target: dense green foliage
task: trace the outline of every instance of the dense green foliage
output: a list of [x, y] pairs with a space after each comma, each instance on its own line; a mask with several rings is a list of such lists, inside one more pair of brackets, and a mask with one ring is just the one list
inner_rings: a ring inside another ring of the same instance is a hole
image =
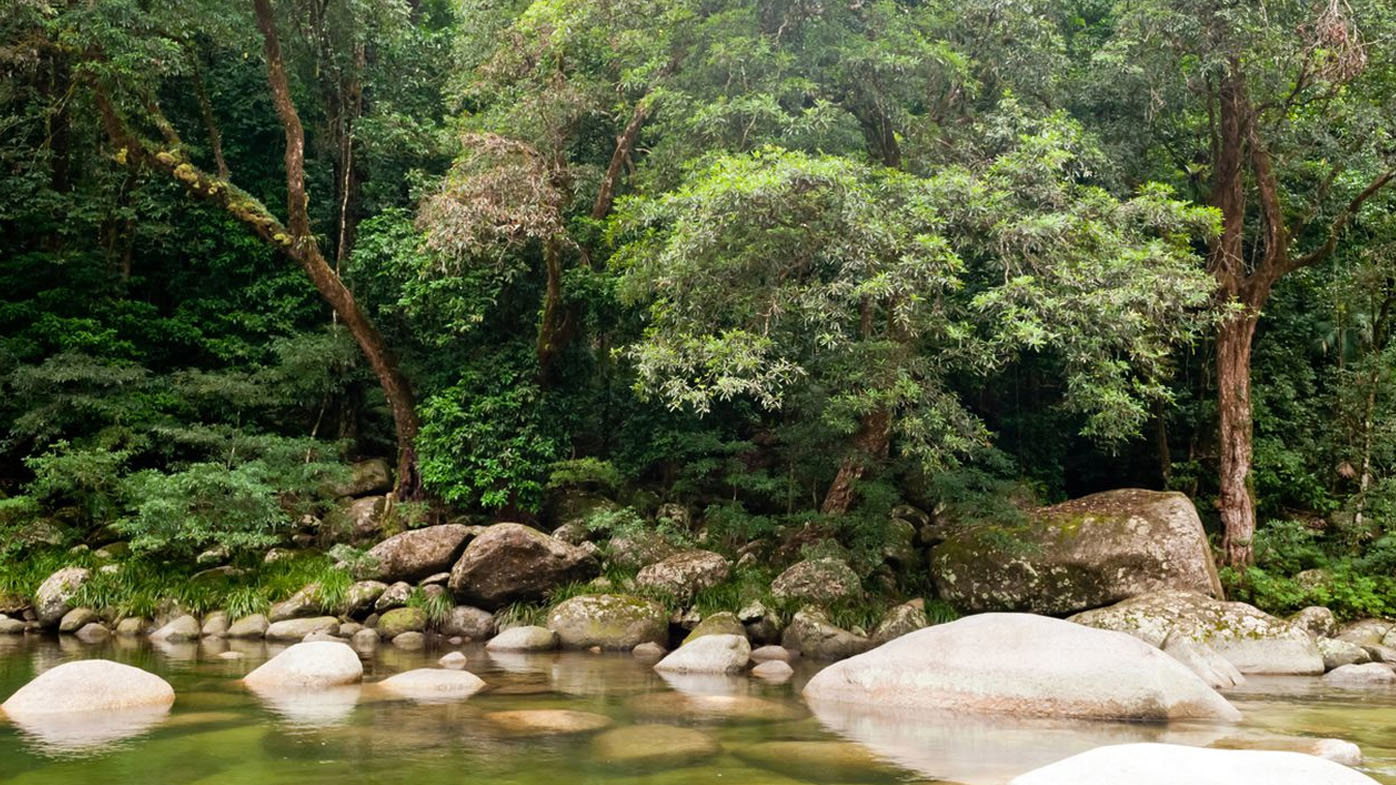
[[[676, 541], [717, 543], [733, 552], [758, 539], [792, 555], [824, 538], [871, 574], [888, 544], [890, 510], [907, 503], [952, 521], [1123, 485], [1188, 491], [1211, 521], [1218, 462], [1214, 328], [1235, 313], [1206, 266], [1223, 224], [1210, 193], [1211, 90], [1228, 69], [1246, 68], [1297, 247], [1324, 243], [1329, 220], [1388, 163], [1396, 84], [1388, 39], [1396, 24], [1386, 3], [1055, 2], [1041, 5], [887, 0], [826, 4], [764, 0], [537, 0], [273, 2], [292, 98], [305, 125], [309, 222], [323, 253], [384, 337], [414, 389], [420, 430], [413, 448], [431, 509], [405, 519], [548, 519], [562, 491], [581, 489], [622, 502], [590, 520], [607, 533], [659, 528]], [[249, 3], [56, 3], [22, 2], [0, 21], [0, 559], [125, 538], [139, 557], [124, 570], [172, 570], [169, 587], [193, 573], [192, 557], [215, 546], [246, 562], [331, 512], [347, 461], [395, 453], [390, 405], [351, 329], [290, 259], [217, 200], [136, 157], [113, 136], [113, 117], [181, 162], [281, 214], [285, 139]], [[1228, 573], [1235, 592], [1279, 609], [1321, 600], [1348, 616], [1396, 611], [1396, 420], [1390, 314], [1395, 299], [1393, 197], [1380, 191], [1338, 233], [1333, 257], [1278, 278], [1258, 328], [1253, 361], [1257, 566]], [[222, 589], [255, 608], [311, 567], [265, 569]], [[691, 523], [655, 517], [665, 502], [694, 512]]]

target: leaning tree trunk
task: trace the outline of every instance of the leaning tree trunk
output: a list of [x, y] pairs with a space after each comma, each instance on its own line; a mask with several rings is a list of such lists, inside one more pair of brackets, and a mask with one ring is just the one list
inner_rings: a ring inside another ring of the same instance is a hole
[[871, 460], [885, 456], [888, 452], [890, 437], [890, 414], [885, 410], [878, 410], [867, 415], [863, 418], [858, 432], [854, 439], [853, 450], [845, 457], [835, 478], [828, 490], [821, 506], [821, 513], [827, 515], [843, 515], [851, 507], [855, 494], [855, 485], [863, 476]]
[[1254, 562], [1253, 541], [1256, 525], [1255, 507], [1251, 484], [1251, 472], [1253, 449], [1253, 429], [1250, 390], [1250, 350], [1259, 313], [1248, 311], [1230, 318], [1222, 325], [1217, 337], [1216, 352], [1220, 432], [1220, 477], [1219, 509], [1224, 531], [1223, 547], [1227, 564], [1236, 567], [1248, 566]]

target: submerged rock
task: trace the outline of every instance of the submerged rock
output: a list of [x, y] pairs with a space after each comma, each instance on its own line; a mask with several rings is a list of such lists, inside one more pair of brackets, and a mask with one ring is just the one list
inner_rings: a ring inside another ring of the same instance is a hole
[[586, 649], [594, 646], [611, 650], [629, 650], [646, 641], [662, 644], [668, 640], [668, 617], [663, 607], [651, 600], [625, 595], [578, 595], [553, 608], [548, 617], [547, 626], [556, 633], [561, 647], [571, 649]]
[[1035, 511], [1031, 526], [990, 525], [961, 528], [931, 551], [931, 573], [939, 595], [954, 606], [973, 612], [1017, 610], [1059, 616], [1108, 605], [1131, 597], [1165, 589], [1181, 589], [1219, 598], [1223, 594], [1206, 535], [1193, 503], [1182, 493], [1124, 489], [1099, 493]]
[[658, 768], [675, 767], [692, 763], [717, 755], [721, 749], [716, 740], [701, 731], [667, 725], [638, 725], [613, 729], [598, 735], [593, 741], [593, 753], [597, 760], [603, 763], [625, 767]]
[[569, 582], [586, 580], [596, 575], [599, 567], [592, 551], [565, 543], [539, 531], [517, 523], [500, 523], [488, 527], [470, 542], [452, 569], [449, 587], [459, 600], [492, 611], [510, 603], [535, 601], [543, 598], [549, 590]]
[[1125, 634], [1089, 628], [1052, 618], [1023, 614], [983, 614], [913, 632], [866, 653], [824, 668], [807, 683], [803, 693], [810, 701], [836, 701], [871, 704], [894, 709], [932, 709], [1032, 717], [1137, 720], [1201, 719], [1240, 720], [1237, 710], [1185, 666], [1156, 648]]
[[582, 711], [555, 709], [539, 709], [492, 712], [484, 715], [486, 720], [507, 731], [515, 734], [536, 735], [569, 734], [590, 732], [606, 728], [613, 724], [610, 718], [603, 715]]
[[62, 663], [40, 674], [9, 697], [0, 707], [9, 716], [18, 719], [26, 716], [80, 712], [99, 712], [146, 707], [168, 708], [175, 700], [174, 689], [163, 678], [134, 667], [102, 659], [86, 659]]
[[558, 635], [550, 629], [537, 626], [520, 626], [502, 631], [486, 644], [486, 650], [496, 652], [531, 652], [550, 651], [556, 649], [558, 644]]
[[298, 643], [289, 647], [248, 674], [243, 680], [247, 686], [257, 691], [286, 689], [313, 690], [358, 683], [362, 680], [363, 670], [359, 657], [349, 645], [339, 642], [317, 641]]
[[805, 780], [845, 782], [870, 781], [880, 782], [901, 780], [904, 773], [872, 754], [867, 747], [853, 742], [819, 740], [793, 741], [770, 741], [735, 747], [732, 751], [737, 758], [753, 765]]
[[756, 677], [777, 682], [788, 680], [794, 673], [793, 668], [786, 662], [782, 660], [768, 660], [752, 667], [751, 674]]
[[1263, 783], [1267, 785], [1377, 785], [1375, 780], [1339, 764], [1297, 752], [1210, 749], [1166, 744], [1127, 744], [1101, 747], [1082, 753], [1015, 778], [1009, 785], [1176, 785], [1236, 785], [1240, 783]]
[[745, 635], [720, 634], [702, 636], [683, 645], [656, 664], [653, 668], [662, 672], [685, 673], [736, 673], [745, 670], [749, 662], [751, 649]]
[[1174, 635], [1209, 646], [1244, 674], [1321, 674], [1324, 670], [1323, 657], [1312, 635], [1291, 623], [1266, 614], [1245, 603], [1220, 601], [1192, 592], [1168, 590], [1140, 596], [1109, 607], [1074, 615], [1069, 621], [1097, 628], [1128, 633], [1158, 647]]

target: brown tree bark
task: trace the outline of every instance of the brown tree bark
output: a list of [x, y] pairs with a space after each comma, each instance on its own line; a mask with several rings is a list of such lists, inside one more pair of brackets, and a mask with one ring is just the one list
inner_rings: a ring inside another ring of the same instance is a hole
[[[1303, 256], [1292, 256], [1290, 244], [1294, 234], [1281, 204], [1280, 187], [1259, 123], [1258, 111], [1248, 95], [1241, 63], [1234, 60], [1213, 94], [1212, 203], [1222, 214], [1223, 228], [1209, 250], [1208, 267], [1218, 283], [1218, 296], [1238, 309], [1222, 321], [1215, 341], [1219, 414], [1219, 512], [1224, 529], [1223, 546], [1226, 564], [1240, 568], [1254, 564], [1253, 540], [1256, 522], [1252, 477], [1253, 431], [1250, 385], [1252, 345], [1258, 320], [1276, 282], [1291, 271], [1326, 260], [1336, 248], [1338, 240], [1368, 199], [1396, 178], [1396, 168], [1379, 174], [1341, 210], [1329, 225], [1323, 242]], [[1258, 236], [1246, 236], [1247, 193], [1253, 193], [1259, 206]]]
[[[253, 0], [258, 25], [263, 35], [269, 85], [277, 113], [285, 131], [285, 159], [287, 190], [287, 221], [284, 225], [259, 200], [228, 181], [215, 177], [195, 166], [175, 144], [164, 149], [141, 138], [128, 126], [104, 89], [98, 84], [95, 97], [105, 130], [117, 149], [117, 161], [126, 165], [155, 169], [178, 181], [192, 195], [215, 204], [300, 265], [320, 293], [352, 335], [380, 383], [393, 417], [398, 446], [397, 498], [416, 499], [423, 495], [414, 446], [420, 425], [410, 384], [402, 373], [391, 349], [348, 289], [324, 258], [310, 225], [304, 177], [304, 131], [291, 97], [269, 0]], [[151, 122], [158, 127], [169, 126], [153, 105]]]
[[821, 506], [821, 513], [825, 515], [841, 515], [846, 513], [851, 506], [855, 495], [854, 486], [863, 477], [870, 462], [887, 456], [890, 445], [890, 414], [885, 410], [878, 410], [865, 416], [854, 439], [852, 452], [845, 457], [835, 478], [826, 493]]

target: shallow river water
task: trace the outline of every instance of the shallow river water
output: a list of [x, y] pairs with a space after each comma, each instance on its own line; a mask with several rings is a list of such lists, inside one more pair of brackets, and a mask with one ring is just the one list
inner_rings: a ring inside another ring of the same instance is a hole
[[[223, 642], [154, 647], [141, 641], [86, 645], [73, 639], [0, 638], [0, 698], [7, 696], [39, 672], [71, 658], [108, 657], [159, 673], [174, 685], [178, 697], [170, 714], [134, 721], [128, 718], [79, 726], [20, 727], [0, 721], [0, 784], [9, 785], [139, 784], [144, 785], [528, 785], [583, 783], [590, 785], [798, 785], [802, 783], [945, 783], [1000, 785], [1020, 773], [1100, 744], [1151, 741], [1241, 747], [1258, 738], [1305, 736], [1343, 738], [1359, 744], [1368, 758], [1363, 770], [1381, 782], [1396, 785], [1396, 692], [1347, 694], [1320, 691], [1318, 679], [1256, 678], [1228, 695], [1246, 717], [1240, 726], [1001, 722], [965, 717], [891, 715], [845, 707], [806, 707], [798, 689], [819, 666], [798, 662], [796, 678], [781, 686], [742, 677], [661, 678], [646, 664], [622, 654], [489, 655], [478, 646], [461, 648], [489, 688], [460, 703], [423, 703], [391, 698], [372, 687], [372, 682], [397, 672], [432, 665], [445, 650], [406, 652], [384, 646], [365, 659], [365, 685], [295, 700], [267, 703], [245, 690], [238, 680], [277, 649], [247, 643], [243, 660], [218, 659]], [[504, 727], [491, 713], [522, 709], [574, 709], [608, 716], [616, 728], [640, 724], [678, 725], [702, 731], [714, 740], [720, 751], [697, 760], [618, 766], [598, 742], [598, 734], [531, 735]]]

